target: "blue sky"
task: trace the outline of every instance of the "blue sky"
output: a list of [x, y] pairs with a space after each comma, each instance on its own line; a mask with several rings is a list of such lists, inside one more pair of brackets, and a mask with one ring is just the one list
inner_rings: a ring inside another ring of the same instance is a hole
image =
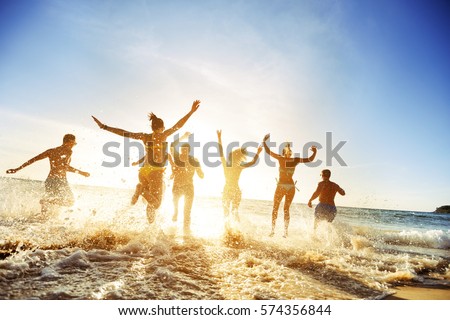
[[[338, 205], [431, 211], [437, 206], [450, 203], [450, 171], [448, 167], [450, 144], [448, 125], [450, 118], [450, 5], [445, 1], [120, 1], [3, 1], [0, 5], [0, 152], [3, 170], [17, 166], [47, 148], [58, 145], [66, 131], [79, 137], [71, 164], [93, 173], [89, 179], [72, 175], [70, 182], [132, 187], [137, 181], [137, 168], [105, 168], [100, 165], [106, 159], [101, 147], [108, 141], [124, 142], [112, 134], [98, 130], [89, 115], [94, 114], [107, 124], [135, 131], [149, 131], [146, 114], [152, 110], [170, 126], [188, 111], [193, 100], [202, 99], [202, 106], [182, 130], [194, 132], [202, 145], [215, 139], [215, 129], [222, 129], [224, 141], [259, 141], [269, 131], [274, 142], [292, 141], [295, 152], [301, 152], [305, 142], [315, 141], [325, 146], [326, 132], [333, 132], [333, 145], [346, 141], [339, 153], [348, 166], [340, 166], [335, 160], [330, 167], [333, 177], [348, 193], [336, 200]], [[245, 198], [272, 199], [278, 169], [261, 164], [243, 172], [240, 183]], [[294, 177], [301, 189], [294, 201], [306, 202], [317, 184], [322, 166], [314, 168], [299, 165]], [[197, 183], [198, 194], [219, 195], [224, 184], [220, 168], [205, 168], [206, 179]], [[42, 162], [24, 169], [15, 176], [45, 180], [49, 164]], [[319, 150], [318, 159], [326, 160], [325, 148]], [[194, 152], [201, 159], [202, 148]]]

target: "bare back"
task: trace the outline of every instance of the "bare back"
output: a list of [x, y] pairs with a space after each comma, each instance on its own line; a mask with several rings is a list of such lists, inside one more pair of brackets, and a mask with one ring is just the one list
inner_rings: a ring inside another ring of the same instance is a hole
[[140, 139], [144, 144], [146, 151], [146, 162], [144, 163], [154, 166], [164, 166], [166, 162], [167, 158], [167, 136], [163, 133], [159, 133], [153, 132], [152, 134], [148, 134], [142, 133]]
[[232, 166], [225, 166], [224, 169], [225, 180], [227, 185], [230, 186], [234, 187], [238, 187], [238, 183], [240, 178], [241, 173], [244, 168], [239, 165], [234, 165]]
[[319, 182], [317, 190], [320, 191], [319, 200], [320, 203], [324, 203], [335, 206], [334, 200], [336, 193], [345, 194], [341, 187], [340, 186], [333, 182], [328, 180], [324, 180], [324, 181]]
[[179, 166], [175, 165], [173, 168], [174, 172], [174, 185], [183, 185], [192, 184], [193, 182], [193, 178], [196, 171], [200, 164], [197, 159], [191, 156], [189, 156], [189, 160], [185, 162], [181, 165]]
[[52, 149], [50, 149], [45, 152], [49, 159], [50, 164], [50, 168], [49, 177], [55, 177], [62, 178], [66, 177], [66, 173], [69, 169], [71, 160], [72, 150], [68, 148], [63, 145]]

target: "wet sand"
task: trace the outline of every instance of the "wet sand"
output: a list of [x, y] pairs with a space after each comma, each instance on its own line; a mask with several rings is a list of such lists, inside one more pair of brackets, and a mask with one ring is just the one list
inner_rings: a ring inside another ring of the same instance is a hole
[[405, 286], [400, 286], [393, 289], [397, 292], [395, 294], [385, 297], [384, 300], [450, 300], [450, 287], [440, 286], [442, 287], [427, 287]]

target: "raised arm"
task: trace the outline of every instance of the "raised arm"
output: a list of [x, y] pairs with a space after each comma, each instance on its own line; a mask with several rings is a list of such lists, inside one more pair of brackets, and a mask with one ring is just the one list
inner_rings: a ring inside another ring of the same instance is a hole
[[108, 126], [99, 121], [96, 117], [92, 116], [91, 116], [98, 126], [102, 129], [116, 134], [121, 136], [139, 140], [143, 140], [144, 134], [142, 133], [136, 133], [127, 131], [123, 129]]
[[302, 163], [306, 163], [311, 162], [315, 159], [317, 152], [317, 148], [314, 146], [312, 146], [310, 150], [314, 153], [309, 157], [307, 158], [295, 158], [295, 162]]
[[219, 153], [221, 159], [222, 165], [224, 169], [226, 168], [227, 164], [224, 154], [222, 144], [221, 133], [222, 135], [222, 130], [217, 130], [218, 141]]
[[199, 161], [195, 159], [195, 164], [196, 162], [195, 168], [196, 172], [199, 177], [199, 178], [203, 179], [204, 177], [204, 173], [200, 165], [200, 162]]
[[192, 105], [191, 110], [191, 111], [178, 121], [172, 128], [165, 130], [163, 134], [167, 137], [171, 135], [181, 128], [187, 121], [194, 112], [198, 109], [200, 104], [200, 100], [195, 100]]
[[264, 137], [263, 141], [263, 145], [265, 150], [269, 155], [278, 160], [282, 159], [283, 158], [282, 156], [275, 153], [271, 151], [269, 147], [267, 146], [266, 141], [270, 138], [270, 134], [268, 134]]
[[49, 157], [50, 153], [52, 149], [49, 149], [34, 157], [27, 161], [17, 168], [13, 169], [9, 169], [5, 172], [8, 174], [13, 174], [22, 169], [37, 161], [44, 159], [48, 157]]
[[244, 168], [246, 168], [250, 167], [254, 165], [258, 159], [259, 155], [260, 154], [262, 150], [262, 146], [259, 146], [257, 152], [252, 161], [251, 161], [247, 163], [241, 163], [240, 166]]

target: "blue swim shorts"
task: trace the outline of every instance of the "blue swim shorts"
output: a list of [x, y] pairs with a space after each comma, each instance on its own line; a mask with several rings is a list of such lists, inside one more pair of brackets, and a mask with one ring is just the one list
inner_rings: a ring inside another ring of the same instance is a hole
[[320, 203], [316, 206], [315, 211], [315, 218], [321, 220], [325, 220], [331, 223], [334, 219], [337, 211], [335, 206], [333, 205], [328, 204], [324, 203]]

